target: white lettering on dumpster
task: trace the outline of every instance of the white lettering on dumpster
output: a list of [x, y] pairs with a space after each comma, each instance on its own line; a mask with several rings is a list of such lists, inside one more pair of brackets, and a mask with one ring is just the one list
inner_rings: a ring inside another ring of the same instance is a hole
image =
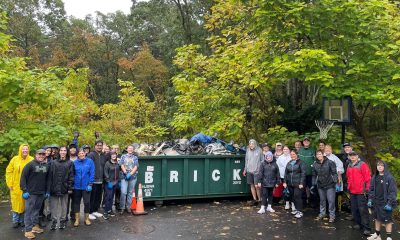
[[220, 176], [220, 171], [218, 169], [214, 169], [216, 170], [213, 170], [212, 175], [212, 179], [216, 182], [217, 180], [218, 182], [220, 178], [219, 174]]
[[241, 180], [240, 175], [241, 174], [239, 174], [241, 169], [233, 169], [233, 179], [234, 181], [239, 180]]
[[178, 171], [170, 171], [170, 180], [171, 184], [173, 182], [178, 182]]
[[193, 181], [196, 182], [197, 182], [197, 170], [194, 170], [194, 175], [193, 179], [194, 177]]
[[148, 184], [153, 183], [153, 172], [145, 172], [145, 184]]

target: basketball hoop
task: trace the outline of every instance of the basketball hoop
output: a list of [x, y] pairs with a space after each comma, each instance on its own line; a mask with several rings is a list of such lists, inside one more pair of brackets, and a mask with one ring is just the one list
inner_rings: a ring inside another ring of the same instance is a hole
[[332, 127], [335, 122], [336, 121], [330, 120], [315, 120], [315, 123], [317, 127], [320, 131], [320, 139], [327, 139], [327, 135], [329, 131]]

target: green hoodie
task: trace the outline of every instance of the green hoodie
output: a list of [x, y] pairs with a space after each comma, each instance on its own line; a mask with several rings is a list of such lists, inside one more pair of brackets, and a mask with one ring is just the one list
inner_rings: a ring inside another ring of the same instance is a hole
[[312, 147], [306, 148], [302, 147], [299, 151], [298, 154], [298, 158], [303, 161], [306, 165], [306, 176], [312, 176], [312, 166], [315, 160], [315, 149]]

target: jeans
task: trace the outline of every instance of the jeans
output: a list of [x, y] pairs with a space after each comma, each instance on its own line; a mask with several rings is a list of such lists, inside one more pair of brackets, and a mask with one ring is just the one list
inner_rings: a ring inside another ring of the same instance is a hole
[[364, 230], [370, 230], [369, 221], [369, 216], [367, 206], [367, 201], [366, 197], [362, 194], [350, 194], [351, 196], [350, 201], [351, 199], [351, 207], [352, 215], [356, 223], [361, 226]]
[[320, 216], [324, 216], [326, 212], [326, 200], [328, 200], [329, 210], [329, 217], [331, 218], [335, 218], [335, 213], [336, 209], [335, 207], [336, 189], [334, 188], [330, 188], [326, 189], [318, 188], [318, 191], [320, 199]]
[[66, 220], [67, 213], [68, 207], [67, 202], [68, 204], [68, 194], [66, 194], [62, 196], [51, 196], [50, 199], [50, 208], [51, 212], [52, 220], [57, 222], [59, 219], [61, 223], [62, 222]]
[[103, 188], [103, 184], [95, 184], [97, 183], [93, 184], [91, 193], [90, 198], [90, 213], [97, 212], [101, 204], [102, 198]]
[[108, 187], [105, 188], [105, 203], [104, 201], [105, 207], [105, 212], [108, 212], [112, 210], [113, 200], [116, 187], [115, 184], [112, 189], [108, 189]]
[[136, 177], [135, 179], [131, 179], [128, 181], [124, 179], [121, 180], [121, 194], [120, 205], [120, 209], [125, 209], [127, 203], [128, 207], [130, 208], [132, 201], [133, 192], [137, 181]]
[[12, 222], [15, 223], [23, 223], [24, 221], [24, 213], [20, 213], [12, 212]]
[[31, 194], [29, 198], [25, 200], [25, 214], [24, 218], [25, 226], [25, 231], [27, 232], [31, 232], [34, 225], [37, 225], [39, 222], [39, 212], [41, 208], [42, 204], [44, 200], [44, 195], [35, 195]]

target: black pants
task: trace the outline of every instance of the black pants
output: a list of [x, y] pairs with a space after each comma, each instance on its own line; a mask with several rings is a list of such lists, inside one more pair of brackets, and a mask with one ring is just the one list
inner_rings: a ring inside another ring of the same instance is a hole
[[74, 190], [73, 193], [73, 205], [74, 203], [73, 211], [74, 209], [75, 213], [79, 213], [80, 211], [80, 206], [81, 200], [83, 197], [84, 207], [84, 213], [89, 213], [90, 209], [90, 207], [91, 193], [86, 191], [87, 190]]
[[273, 196], [272, 195], [273, 191], [273, 187], [271, 188], [263, 187], [262, 190], [262, 204], [263, 206], [272, 205]]
[[296, 210], [301, 211], [302, 211], [303, 207], [303, 197], [304, 189], [305, 188], [301, 189], [297, 186], [288, 186], [288, 188], [290, 192], [291, 200], [294, 204], [296, 208]]
[[114, 187], [112, 189], [108, 189], [106, 186], [105, 191], [105, 200], [104, 205], [105, 203], [105, 209], [104, 207], [105, 212], [108, 212], [112, 210], [113, 200], [116, 186], [112, 186]]
[[369, 220], [369, 216], [367, 206], [367, 201], [366, 197], [362, 194], [350, 194], [351, 206], [352, 215], [356, 223], [361, 226], [364, 230], [370, 230]]
[[97, 212], [101, 204], [102, 199], [103, 185], [104, 184], [93, 184], [91, 193], [90, 198], [90, 213]]
[[117, 187], [115, 189], [115, 208], [118, 209], [119, 209], [120, 201], [121, 194], [121, 190], [120, 185], [119, 187], [117, 182]]

